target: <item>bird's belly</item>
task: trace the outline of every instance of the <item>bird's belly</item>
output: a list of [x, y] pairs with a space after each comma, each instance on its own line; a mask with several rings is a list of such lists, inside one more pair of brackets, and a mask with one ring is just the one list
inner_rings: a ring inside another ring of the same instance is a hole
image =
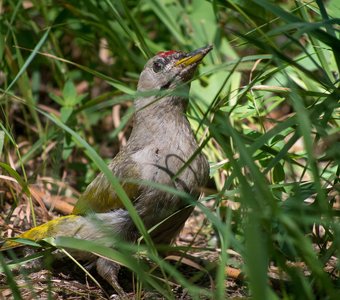
[[174, 187], [178, 190], [181, 190], [189, 193], [198, 186], [204, 183], [207, 172], [207, 165], [205, 157], [201, 155], [199, 155], [189, 163], [187, 163], [193, 153], [187, 153], [177, 145], [173, 145], [176, 151], [171, 151], [171, 149], [166, 149], [159, 147], [147, 147], [135, 153], [132, 157], [135, 162], [141, 171], [141, 180], [149, 181], [165, 185]]
[[[187, 163], [193, 153], [184, 151], [177, 143], [171, 144], [171, 149], [160, 147], [162, 145], [146, 147], [137, 152], [132, 156], [141, 171], [141, 178], [145, 181], [159, 184], [159, 186], [145, 183], [140, 187], [141, 193], [135, 201], [135, 206], [145, 225], [149, 229], [154, 228], [154, 234], [156, 242], [167, 243], [179, 232], [194, 207], [186, 208], [190, 203], [186, 197], [181, 197], [178, 192], [182, 194], [190, 195], [193, 200], [197, 199], [199, 193], [197, 189], [200, 185], [204, 184], [207, 176], [207, 163], [204, 156], [199, 155], [189, 163]], [[172, 192], [168, 187], [173, 188]]]

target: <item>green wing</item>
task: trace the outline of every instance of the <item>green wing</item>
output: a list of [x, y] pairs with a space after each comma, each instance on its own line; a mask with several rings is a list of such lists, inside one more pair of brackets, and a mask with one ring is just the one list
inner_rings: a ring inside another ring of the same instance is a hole
[[[99, 213], [106, 212], [120, 208], [124, 208], [123, 204], [115, 192], [103, 173], [100, 173], [87, 188], [74, 207], [72, 214], [81, 215], [85, 215], [91, 212], [95, 212]], [[123, 157], [131, 157], [123, 152], [117, 155], [110, 164], [109, 167], [112, 171], [114, 175], [120, 178], [122, 186], [130, 199], [133, 199], [137, 197], [139, 193], [139, 187], [135, 184], [124, 182], [124, 178], [129, 179], [133, 178], [136, 179], [140, 178], [139, 169], [135, 162]]]

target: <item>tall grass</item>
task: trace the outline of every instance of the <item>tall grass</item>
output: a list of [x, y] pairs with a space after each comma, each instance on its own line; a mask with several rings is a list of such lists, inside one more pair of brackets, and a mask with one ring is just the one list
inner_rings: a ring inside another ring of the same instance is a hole
[[[156, 265], [160, 267], [163, 278], [177, 281], [194, 299], [203, 296], [214, 299], [224, 299], [226, 295], [226, 267], [232, 263], [227, 250], [231, 248], [243, 257], [242, 269], [245, 275], [243, 285], [249, 285], [248, 294], [254, 299], [336, 299], [339, 294], [338, 266], [339, 244], [339, 135], [339, 69], [340, 61], [339, 22], [340, 8], [336, 0], [330, 1], [177, 1], [0, 1], [0, 116], [0, 156], [2, 173], [16, 180], [22, 189], [10, 189], [7, 180], [1, 177], [0, 204], [10, 203], [7, 195], [11, 195], [13, 209], [22, 202], [23, 194], [32, 202], [29, 186], [44, 175], [66, 183], [81, 192], [100, 169], [105, 173], [136, 222], [147, 243], [135, 247], [123, 245], [117, 251], [87, 242], [62, 239], [51, 241], [57, 246], [91, 249], [102, 255], [121, 262], [133, 270], [143, 286], [151, 286], [170, 299], [175, 297], [169, 284], [162, 284], [149, 273], [149, 268], [137, 258], [131, 258], [131, 253], [142, 252]], [[129, 131], [132, 102], [138, 76], [147, 58], [164, 49], [192, 50], [213, 43], [214, 49], [201, 67], [197, 80], [192, 82], [188, 115], [202, 147], [211, 164], [211, 180], [209, 190], [197, 205], [197, 210], [204, 214], [215, 233], [207, 236], [207, 243], [217, 248], [218, 262], [214, 273], [214, 289], [207, 290], [190, 281], [159, 255], [123, 190], [105, 165], [112, 157], [102, 149], [109, 147], [111, 152], [116, 152], [119, 145], [118, 134]], [[15, 297], [20, 298], [20, 292], [10, 271], [0, 256], [2, 266]], [[120, 107], [121, 123], [116, 129], [107, 126], [114, 105]], [[275, 286], [270, 275], [275, 268], [283, 279]], [[31, 202], [33, 223], [36, 204]], [[232, 209], [230, 203], [239, 203], [239, 209]], [[53, 186], [50, 191], [60, 193], [58, 186]], [[62, 193], [70, 192], [67, 187]]]

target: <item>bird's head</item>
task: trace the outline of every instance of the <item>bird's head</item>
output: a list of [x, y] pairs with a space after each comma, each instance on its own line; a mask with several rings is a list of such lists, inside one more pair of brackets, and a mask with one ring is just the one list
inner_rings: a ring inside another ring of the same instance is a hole
[[147, 62], [140, 76], [138, 84], [138, 91], [153, 91], [169, 89], [173, 89], [182, 84], [192, 79], [195, 71], [198, 65], [208, 52], [212, 50], [212, 46], [207, 46], [188, 53], [173, 50], [160, 52]]

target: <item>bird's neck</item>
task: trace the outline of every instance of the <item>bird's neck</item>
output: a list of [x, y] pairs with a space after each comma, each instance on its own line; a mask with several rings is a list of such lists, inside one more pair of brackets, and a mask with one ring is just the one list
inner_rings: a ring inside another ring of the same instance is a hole
[[[144, 99], [136, 106], [136, 110], [134, 118], [134, 126], [131, 135], [138, 136], [142, 136], [163, 135], [168, 136], [177, 132], [183, 128], [191, 128], [185, 114], [187, 104], [187, 100], [177, 96], [169, 96], [161, 99]], [[144, 107], [141, 103], [145, 103]]]

